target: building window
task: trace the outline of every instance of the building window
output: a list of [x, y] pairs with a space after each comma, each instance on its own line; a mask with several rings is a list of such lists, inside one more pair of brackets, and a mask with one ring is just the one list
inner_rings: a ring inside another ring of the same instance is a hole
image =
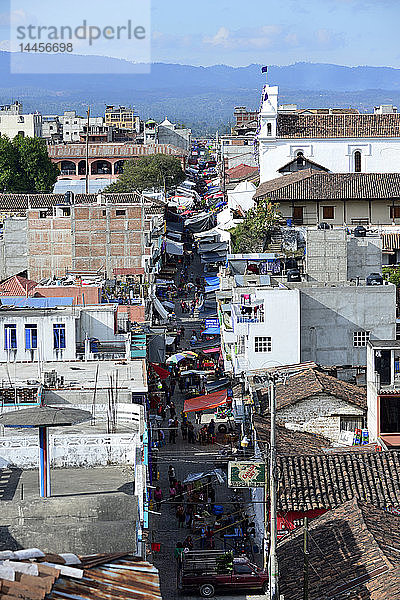
[[272, 135], [272, 125], [271, 123], [267, 123], [267, 135]]
[[47, 216], [47, 212], [46, 210], [42, 210], [40, 211], [39, 212], [39, 218], [46, 218]]
[[353, 346], [356, 347], [365, 347], [367, 343], [370, 339], [370, 331], [355, 331], [353, 334]]
[[37, 348], [37, 325], [35, 324], [26, 324], [25, 327], [25, 346], [26, 350], [38, 349]]
[[265, 353], [266, 352], [271, 352], [272, 348], [272, 342], [271, 337], [255, 337], [255, 352]]
[[322, 209], [323, 215], [323, 219], [334, 219], [334, 206], [323, 206]]
[[17, 341], [16, 326], [15, 324], [11, 324], [9, 325], [5, 325], [4, 328], [4, 334], [5, 344], [4, 346], [6, 350], [15, 349], [17, 348]]
[[390, 218], [393, 219], [399, 219], [400, 217], [400, 206], [391, 206], [390, 209]]
[[54, 324], [53, 327], [53, 337], [54, 349], [58, 350], [61, 349], [65, 349], [66, 347], [66, 341], [65, 324]]
[[360, 151], [356, 151], [354, 154], [354, 170], [356, 173], [360, 173], [361, 171], [361, 153]]
[[125, 216], [126, 214], [126, 210], [122, 209], [117, 209], [116, 212], [116, 216]]
[[354, 431], [357, 429], [363, 429], [364, 425], [364, 418], [361, 416], [340, 416], [340, 431]]

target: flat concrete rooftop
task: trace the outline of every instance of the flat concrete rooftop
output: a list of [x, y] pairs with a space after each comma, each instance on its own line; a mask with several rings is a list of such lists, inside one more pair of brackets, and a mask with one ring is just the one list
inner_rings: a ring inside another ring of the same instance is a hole
[[[98, 368], [97, 389], [108, 388], [110, 384], [110, 376], [118, 374], [118, 389], [127, 389], [137, 393], [147, 391], [147, 376], [145, 359], [134, 359], [130, 361], [91, 361], [87, 362], [81, 361], [49, 362], [44, 363], [41, 369], [45, 372], [56, 371], [57, 377], [64, 376], [64, 383], [63, 388], [84, 389], [94, 389], [96, 381], [96, 373]], [[29, 363], [0, 363], [0, 387], [10, 387], [10, 383], [25, 386], [27, 381], [39, 381], [38, 363], [34, 362]]]
[[[52, 496], [56, 497], [81, 496], [101, 494], [112, 494], [123, 492], [129, 495], [133, 495], [133, 487], [134, 473], [131, 467], [99, 467], [97, 468], [85, 468], [51, 469], [51, 478]], [[25, 470], [4, 468], [0, 470], [0, 501], [21, 500], [22, 496], [26, 500], [39, 498], [39, 483], [38, 470]]]

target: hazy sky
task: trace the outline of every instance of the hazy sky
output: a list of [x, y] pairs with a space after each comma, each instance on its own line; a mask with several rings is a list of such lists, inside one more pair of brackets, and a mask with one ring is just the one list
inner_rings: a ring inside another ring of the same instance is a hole
[[[104, 0], [72, 0], [63, 4], [50, 0], [0, 0], [0, 49], [8, 49], [7, 24], [11, 4], [11, 12], [26, 20], [24, 5], [33, 16], [43, 8], [45, 15], [50, 15], [52, 10], [45, 8], [47, 4], [55, 10], [60, 23], [74, 16], [79, 20], [84, 7], [90, 18], [102, 22], [112, 19], [142, 19], [133, 8], [138, 3], [151, 3], [152, 25], [152, 61], [201, 65], [224, 64], [240, 66], [256, 63], [284, 65], [299, 61], [321, 62], [349, 65], [400, 66], [399, 24], [400, 0], [157, 0], [113, 0], [112, 5]], [[102, 53], [134, 60], [133, 49], [122, 43], [105, 44]], [[70, 2], [80, 7], [70, 11]]]
[[324, 62], [349, 65], [400, 66], [399, 22], [400, 12], [400, 0], [196, 0], [152, 0], [153, 36], [152, 51], [153, 61], [175, 62], [200, 65], [208, 65], [221, 63], [238, 66], [259, 63], [284, 65], [298, 61]]

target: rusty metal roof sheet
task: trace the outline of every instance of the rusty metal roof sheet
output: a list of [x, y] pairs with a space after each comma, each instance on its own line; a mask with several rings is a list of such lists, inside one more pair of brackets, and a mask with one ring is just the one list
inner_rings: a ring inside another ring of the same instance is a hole
[[[151, 564], [131, 555], [122, 553], [104, 554], [97, 554], [78, 558], [72, 555], [62, 555], [47, 554], [36, 558], [23, 555], [19, 561], [15, 553], [10, 553], [17, 562], [13, 562], [9, 560], [0, 561], [3, 569], [0, 573], [0, 599], [12, 597], [22, 597], [26, 600], [62, 599], [81, 600], [110, 600], [114, 599], [123, 600], [161, 600], [159, 576], [157, 569]], [[49, 559], [60, 564], [50, 564], [43, 562]], [[75, 567], [66, 567], [65, 563], [71, 561]], [[79, 563], [76, 569], [75, 562]]]
[[[85, 568], [83, 578], [78, 580], [65, 577], [59, 578], [54, 584], [51, 593], [47, 596], [48, 600], [64, 600], [68, 597], [72, 600], [100, 600], [104, 599], [133, 600], [161, 600], [159, 577], [157, 569], [150, 563], [139, 560], [134, 557], [126, 557], [113, 560], [91, 568]], [[82, 559], [83, 564], [86, 560]]]

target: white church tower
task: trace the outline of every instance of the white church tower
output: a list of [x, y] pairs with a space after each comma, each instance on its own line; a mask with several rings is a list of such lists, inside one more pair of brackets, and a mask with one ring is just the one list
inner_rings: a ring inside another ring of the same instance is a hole
[[[269, 154], [272, 149], [276, 147], [277, 126], [278, 104], [278, 86], [270, 86], [267, 82], [264, 86], [262, 92], [261, 105], [259, 117], [259, 132], [257, 137], [258, 143], [260, 170], [260, 182], [264, 181], [268, 178], [264, 172], [266, 154]], [[266, 72], [266, 67], [262, 70]]]

